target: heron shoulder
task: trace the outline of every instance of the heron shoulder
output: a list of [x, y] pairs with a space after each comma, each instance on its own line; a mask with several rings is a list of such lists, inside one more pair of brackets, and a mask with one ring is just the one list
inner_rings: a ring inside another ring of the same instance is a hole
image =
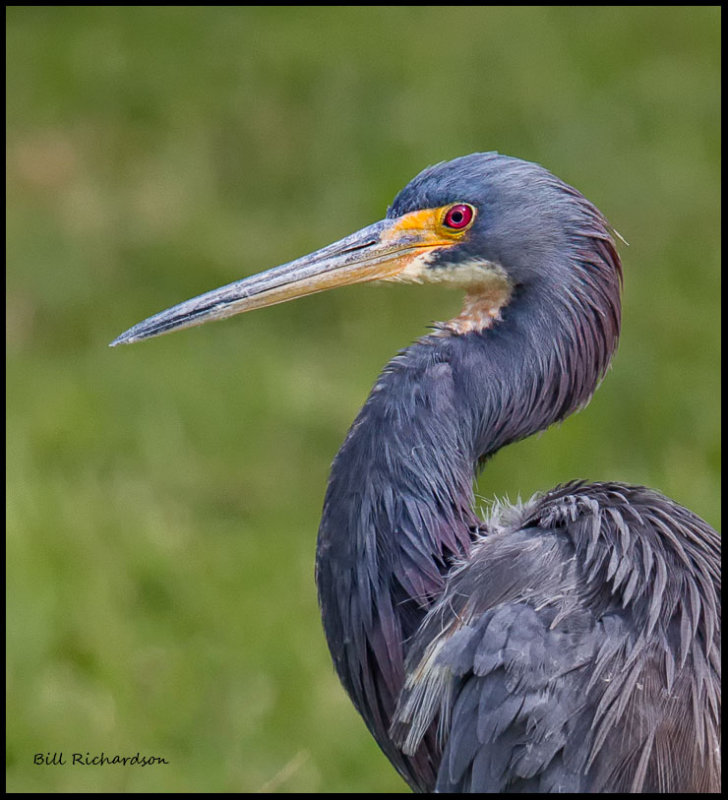
[[708, 790], [716, 774], [716, 748], [719, 737], [719, 538], [702, 520], [656, 492], [619, 484], [568, 484], [518, 507], [497, 507], [468, 559], [453, 569], [442, 597], [413, 639], [406, 665], [406, 680], [392, 725], [392, 736], [406, 752], [416, 752], [421, 736], [437, 725], [443, 754], [438, 789], [468, 791], [505, 791], [507, 781], [519, 780], [523, 791], [600, 791], [621, 770], [624, 791], [668, 791], [655, 754], [663, 747], [678, 748], [685, 753], [684, 763], [670, 778]]

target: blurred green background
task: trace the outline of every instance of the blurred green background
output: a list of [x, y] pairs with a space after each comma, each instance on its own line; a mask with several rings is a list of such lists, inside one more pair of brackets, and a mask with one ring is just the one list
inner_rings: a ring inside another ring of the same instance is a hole
[[[106, 344], [129, 325], [180, 300], [298, 256], [380, 218], [398, 189], [428, 164], [474, 151], [495, 150], [540, 162], [595, 201], [626, 239], [623, 338], [613, 368], [589, 408], [560, 426], [500, 454], [479, 479], [480, 495], [522, 497], [570, 478], [616, 479], [656, 486], [719, 527], [719, 9], [715, 8], [15, 8], [7, 10], [7, 256], [8, 788], [12, 791], [401, 791], [407, 789], [378, 750], [337, 682], [320, 626], [313, 575], [315, 536], [330, 462], [383, 364], [402, 346], [459, 309], [460, 297], [435, 288], [357, 286], [131, 347], [110, 350]], [[128, 767], [34, 766], [35, 752], [164, 755], [170, 766]]]

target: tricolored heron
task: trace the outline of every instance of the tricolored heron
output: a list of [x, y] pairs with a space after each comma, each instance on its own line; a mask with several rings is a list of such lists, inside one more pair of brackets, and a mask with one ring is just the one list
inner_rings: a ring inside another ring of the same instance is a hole
[[569, 483], [514, 507], [497, 506], [487, 520], [473, 512], [473, 475], [499, 448], [548, 427], [587, 403], [609, 365], [620, 331], [621, 264], [605, 217], [578, 192], [540, 166], [494, 153], [468, 155], [424, 170], [397, 195], [385, 219], [303, 258], [197, 297], [147, 319], [118, 337], [113, 344], [127, 343], [339, 286], [372, 280], [455, 285], [465, 291], [464, 310], [397, 355], [383, 371], [333, 463], [318, 536], [316, 576], [325, 633], [339, 678], [380, 746], [413, 790], [477, 792], [719, 792], [720, 700], [720, 547], [718, 534], [699, 517], [653, 490], [616, 483]]

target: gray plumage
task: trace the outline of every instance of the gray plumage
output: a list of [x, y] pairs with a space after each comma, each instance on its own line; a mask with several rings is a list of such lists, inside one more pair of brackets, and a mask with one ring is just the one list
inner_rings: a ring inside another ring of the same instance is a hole
[[445, 251], [431, 269], [478, 257], [502, 265], [517, 288], [499, 323], [488, 329], [463, 336], [428, 335], [393, 359], [379, 380], [334, 462], [319, 533], [317, 576], [324, 626], [338, 674], [381, 747], [413, 789], [424, 791], [717, 791], [719, 770], [719, 538], [702, 520], [653, 491], [614, 484], [572, 485], [533, 499], [526, 507], [482, 523], [473, 513], [472, 473], [501, 447], [542, 429], [586, 404], [607, 368], [619, 336], [621, 267], [607, 224], [594, 205], [539, 166], [493, 154], [477, 154], [426, 170], [399, 194], [387, 216], [462, 200], [478, 206], [481, 225], [455, 253]]
[[519, 508], [495, 514], [473, 546], [468, 561], [453, 569], [444, 591], [411, 643], [406, 663], [407, 680], [394, 717], [393, 736], [406, 752], [415, 753], [425, 731], [438, 720], [443, 753], [437, 780], [438, 791], [611, 792], [718, 792], [720, 733], [719, 611], [714, 588], [720, 585], [718, 540], [713, 531], [694, 515], [649, 489], [614, 484], [568, 484]]

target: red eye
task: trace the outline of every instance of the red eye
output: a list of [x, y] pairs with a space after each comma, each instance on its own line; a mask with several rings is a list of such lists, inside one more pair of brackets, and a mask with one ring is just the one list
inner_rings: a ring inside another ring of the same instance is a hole
[[447, 212], [443, 221], [445, 226], [454, 230], [463, 230], [469, 226], [474, 216], [474, 210], [472, 206], [465, 204], [458, 204], [451, 207]]

